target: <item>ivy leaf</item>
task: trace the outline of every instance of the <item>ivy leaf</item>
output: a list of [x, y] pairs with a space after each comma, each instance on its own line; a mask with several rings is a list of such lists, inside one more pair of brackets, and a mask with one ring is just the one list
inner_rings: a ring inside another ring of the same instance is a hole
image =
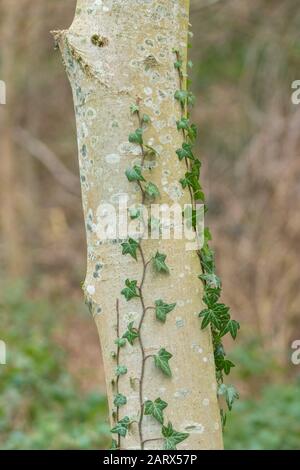
[[119, 421], [118, 422], [115, 427], [112, 428], [110, 432], [113, 433], [117, 434], [123, 437], [125, 437], [128, 431], [130, 423], [130, 421], [129, 417], [125, 416], [124, 418]]
[[164, 420], [163, 414], [163, 410], [167, 407], [167, 403], [162, 400], [158, 397], [154, 402], [150, 400], [147, 400], [144, 405], [144, 414], [153, 416], [159, 423], [163, 424]]
[[119, 339], [115, 340], [115, 344], [119, 347], [124, 347], [126, 343], [126, 340], [123, 338], [117, 338]]
[[192, 147], [191, 145], [187, 143], [183, 143], [182, 146], [182, 148], [177, 150], [176, 153], [180, 161], [186, 158], [193, 160], [195, 159], [195, 158], [192, 151]]
[[123, 337], [125, 339], [132, 345], [133, 345], [134, 341], [139, 335], [138, 331], [137, 329], [133, 327], [134, 322], [130, 322], [128, 325], [127, 330], [124, 334]]
[[197, 128], [195, 124], [191, 124], [189, 128], [187, 129], [188, 131], [188, 135], [191, 141], [191, 142], [195, 142], [198, 133]]
[[145, 181], [145, 179], [142, 174], [142, 170], [140, 166], [134, 165], [133, 168], [128, 168], [125, 172], [126, 175], [129, 182], [140, 181]]
[[127, 403], [127, 399], [123, 394], [119, 393], [115, 396], [114, 400], [114, 404], [116, 407], [120, 407], [125, 405]]
[[220, 396], [224, 396], [225, 399], [228, 407], [229, 411], [231, 411], [233, 404], [235, 400], [239, 399], [239, 395], [237, 391], [233, 385], [227, 385], [223, 383], [219, 386], [218, 391], [218, 395]]
[[196, 101], [196, 99], [195, 95], [191, 92], [189, 92], [187, 98], [187, 104], [190, 106], [194, 106]]
[[208, 273], [214, 273], [215, 269], [215, 265], [214, 254], [213, 250], [207, 245], [205, 245], [200, 251], [201, 263], [205, 272]]
[[236, 339], [237, 333], [240, 328], [240, 324], [235, 320], [229, 320], [228, 322], [222, 331], [221, 330], [220, 336], [223, 336], [229, 332], [230, 332], [231, 335], [233, 339]]
[[165, 439], [164, 442], [164, 449], [167, 450], [176, 450], [176, 445], [188, 438], [189, 434], [175, 431], [170, 421], [167, 426], [163, 426], [162, 429], [162, 434]]
[[168, 361], [172, 358], [172, 354], [167, 351], [165, 350], [167, 349], [162, 348], [158, 353], [158, 354], [154, 356], [155, 365], [166, 375], [170, 377], [172, 376], [172, 374]]
[[208, 273], [210, 274], [203, 274], [198, 277], [205, 282], [210, 288], [215, 289], [220, 289], [221, 287], [221, 281], [219, 277], [216, 274], [212, 273]]
[[118, 448], [118, 444], [116, 440], [114, 439], [112, 439], [110, 450], [117, 450]]
[[227, 418], [227, 416], [226, 411], [225, 413], [223, 409], [220, 410], [221, 420], [221, 421], [222, 426], [223, 430], [226, 424]]
[[188, 130], [189, 128], [189, 120], [187, 118], [183, 117], [178, 121], [176, 122], [177, 126], [177, 129], [180, 130]]
[[176, 306], [176, 303], [169, 304], [165, 303], [160, 299], [155, 301], [155, 310], [157, 319], [163, 322], [165, 322], [167, 317], [167, 314], [171, 312]]
[[210, 308], [212, 308], [215, 303], [219, 300], [221, 294], [221, 290], [220, 288], [216, 289], [211, 288], [206, 285], [205, 287], [203, 299], [202, 299], [205, 304]]
[[230, 373], [231, 368], [235, 367], [235, 364], [229, 360], [224, 360], [223, 365], [224, 373], [227, 375], [231, 374]]
[[121, 291], [121, 293], [126, 299], [128, 301], [135, 297], [140, 297], [140, 296], [137, 290], [137, 281], [135, 280], [130, 281], [128, 278], [125, 282], [126, 287]]
[[205, 243], [207, 243], [207, 242], [212, 240], [212, 236], [209, 228], [207, 227], [205, 227], [204, 231], [204, 235]]
[[180, 70], [182, 68], [183, 62], [180, 58], [178, 61], [177, 59], [174, 63], [174, 65], [175, 69]]
[[157, 251], [157, 252], [154, 258], [153, 259], [153, 263], [155, 268], [158, 272], [162, 272], [169, 273], [169, 269], [165, 262], [166, 258], [166, 254], [162, 254]]
[[135, 220], [139, 218], [141, 214], [141, 210], [138, 208], [130, 208], [129, 211], [130, 218], [133, 220]]
[[131, 238], [129, 238], [128, 241], [125, 242], [121, 244], [122, 248], [123, 248], [122, 253], [124, 255], [128, 254], [134, 258], [136, 261], [137, 259], [137, 249], [139, 245], [139, 243], [135, 240]]
[[128, 370], [126, 366], [120, 365], [118, 367], [117, 365], [116, 371], [116, 375], [119, 376], [124, 375], [126, 374]]
[[136, 131], [130, 134], [128, 139], [130, 143], [134, 143], [136, 144], [143, 145], [143, 130], [140, 128], [139, 128], [135, 130]]
[[133, 104], [130, 106], [130, 110], [132, 114], [138, 113], [139, 111], [139, 106], [137, 104]]
[[188, 92], [184, 90], [177, 90], [175, 93], [174, 98], [178, 101], [179, 101], [182, 106], [184, 106], [188, 95]]
[[145, 188], [145, 191], [147, 195], [151, 198], [159, 197], [160, 195], [159, 189], [158, 188], [154, 183], [150, 182], [148, 182]]
[[213, 305], [212, 304], [211, 308], [205, 309], [204, 310], [200, 312], [199, 317], [204, 319], [203, 320], [201, 325], [201, 329], [207, 328], [208, 324], [212, 324], [216, 329], [221, 329], [222, 326], [224, 322], [227, 322], [230, 317], [228, 311], [229, 313], [229, 306], [228, 308], [225, 304], [217, 303]]
[[147, 124], [151, 122], [151, 120], [149, 116], [150, 115], [144, 114], [143, 114], [142, 118], [142, 122], [145, 124]]

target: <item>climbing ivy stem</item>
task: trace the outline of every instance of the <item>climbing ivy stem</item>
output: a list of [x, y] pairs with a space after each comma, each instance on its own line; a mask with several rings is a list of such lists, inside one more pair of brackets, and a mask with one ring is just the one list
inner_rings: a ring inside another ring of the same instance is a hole
[[[117, 338], [119, 338], [120, 334], [120, 316], [119, 303], [119, 299], [117, 299], [116, 302], [117, 325]], [[117, 349], [116, 357], [117, 367], [119, 366], [120, 351], [120, 347], [118, 344]], [[119, 392], [119, 374], [116, 379], [116, 389], [117, 395]], [[121, 437], [119, 433], [117, 437], [118, 448], [120, 448], [121, 442], [120, 443]], [[116, 416], [116, 420], [118, 423], [119, 419], [119, 407], [117, 407]]]
[[141, 444], [141, 449], [144, 449], [143, 442], [143, 433], [142, 424], [144, 412], [143, 395], [143, 385], [145, 370], [145, 363], [147, 359], [145, 352], [142, 335], [142, 328], [147, 308], [146, 309], [143, 293], [143, 286], [145, 281], [147, 268], [149, 262], [146, 262], [141, 242], [139, 243], [138, 249], [142, 260], [143, 268], [142, 277], [141, 282], [139, 288], [140, 300], [142, 308], [142, 312], [138, 328], [139, 336], [139, 341], [142, 355], [141, 370], [139, 385], [139, 392], [140, 412], [139, 421], [138, 423], [140, 440]]

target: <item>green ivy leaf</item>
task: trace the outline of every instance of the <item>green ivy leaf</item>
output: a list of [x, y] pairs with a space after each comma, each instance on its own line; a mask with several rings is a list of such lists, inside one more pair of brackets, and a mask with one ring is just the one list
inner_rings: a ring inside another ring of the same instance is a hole
[[126, 299], [128, 301], [135, 297], [140, 297], [140, 296], [137, 290], [137, 281], [135, 280], [130, 281], [128, 278], [125, 282], [126, 287], [121, 291], [121, 293]]
[[126, 175], [129, 182], [140, 181], [145, 181], [145, 179], [142, 174], [142, 170], [140, 166], [134, 165], [133, 168], [128, 168], [125, 172]]
[[187, 143], [183, 143], [182, 146], [182, 148], [177, 150], [176, 153], [180, 161], [186, 158], [193, 160], [195, 159], [195, 158], [192, 151], [192, 147], [191, 145]]
[[196, 101], [196, 99], [195, 95], [191, 92], [189, 92], [187, 98], [187, 102], [188, 106], [194, 106]]
[[151, 122], [151, 120], [149, 116], [150, 115], [144, 114], [143, 113], [142, 119], [142, 123], [147, 124]]
[[131, 219], [134, 220], [138, 219], [141, 215], [141, 210], [137, 208], [130, 208], [129, 210], [129, 214]]
[[201, 265], [202, 263], [203, 268], [206, 273], [214, 273], [215, 271], [215, 266], [214, 253], [212, 249], [207, 245], [205, 245], [200, 251]]
[[115, 340], [115, 344], [119, 347], [124, 347], [126, 343], [126, 340], [123, 338], [117, 338], [119, 339]]
[[177, 126], [177, 129], [180, 130], [188, 130], [189, 128], [189, 120], [187, 118], [183, 117], [178, 121], [176, 122]]
[[136, 131], [130, 134], [128, 139], [130, 143], [134, 143], [136, 144], [143, 145], [143, 130], [140, 128], [139, 128], [135, 130]]
[[116, 375], [119, 376], [125, 375], [128, 371], [127, 367], [122, 365], [118, 365], [120, 366], [117, 366], [116, 371]]
[[224, 373], [227, 375], [231, 374], [230, 373], [231, 368], [235, 367], [235, 365], [232, 361], [228, 360], [224, 360], [223, 365]]
[[197, 129], [196, 125], [195, 124], [191, 124], [189, 128], [186, 130], [188, 130], [188, 134], [189, 138], [190, 139], [192, 143], [194, 143], [197, 137], [198, 132]]
[[117, 434], [123, 437], [125, 437], [128, 431], [130, 423], [130, 421], [129, 417], [126, 416], [117, 423], [116, 426], [112, 428], [110, 432], [113, 433]]
[[159, 423], [163, 424], [164, 420], [163, 414], [163, 410], [167, 407], [167, 403], [162, 400], [158, 397], [154, 402], [150, 400], [147, 400], [144, 405], [144, 414], [147, 415], [153, 416]]
[[110, 450], [117, 450], [118, 448], [118, 444], [116, 440], [114, 439], [112, 439]]
[[172, 354], [167, 351], [165, 350], [167, 349], [162, 348], [158, 353], [158, 354], [154, 356], [155, 365], [166, 375], [170, 377], [172, 376], [172, 373], [168, 361], [172, 358]]
[[128, 254], [134, 258], [136, 261], [137, 259], [137, 251], [139, 244], [137, 241], [131, 238], [129, 238], [128, 241], [125, 242], [121, 244], [122, 248], [123, 248], [122, 253], [124, 255]]
[[188, 438], [189, 434], [176, 431], [174, 429], [170, 421], [167, 426], [163, 426], [162, 429], [162, 434], [165, 439], [164, 442], [164, 449], [167, 450], [176, 450], [176, 446], [187, 438]]
[[168, 304], [167, 304], [160, 299], [155, 301], [155, 310], [157, 319], [163, 322], [165, 322], [167, 317], [167, 314], [171, 312], [176, 306], [176, 303]]
[[184, 106], [185, 105], [188, 94], [188, 92], [184, 90], [177, 90], [175, 93], [174, 98], [178, 101], [179, 101], [182, 106]]
[[207, 243], [212, 240], [212, 236], [209, 228], [207, 227], [205, 227], [204, 231], [204, 235], [205, 243]]
[[210, 308], [212, 308], [214, 304], [216, 304], [219, 299], [221, 294], [221, 290], [220, 288], [216, 289], [211, 288], [206, 285], [204, 291], [203, 302]]
[[153, 262], [155, 269], [159, 272], [169, 273], [169, 269], [165, 262], [166, 258], [166, 255], [158, 252], [157, 250], [157, 252], [154, 258], [153, 257]]
[[183, 63], [183, 61], [179, 59], [180, 60], [176, 60], [174, 63], [174, 65], [175, 69], [180, 70], [181, 70]]
[[223, 336], [229, 332], [230, 332], [231, 335], [233, 339], [236, 339], [237, 333], [240, 328], [240, 324], [235, 320], [229, 320], [222, 331], [221, 330], [220, 336]]
[[154, 183], [150, 182], [148, 182], [145, 188], [145, 191], [147, 195], [151, 198], [153, 198], [160, 197], [160, 193], [158, 188]]
[[205, 282], [210, 288], [215, 289], [220, 289], [221, 287], [221, 281], [219, 277], [216, 274], [212, 273], [208, 273], [210, 274], [203, 274], [198, 277]]
[[203, 320], [201, 325], [201, 329], [206, 328], [209, 324], [213, 325], [216, 329], [220, 330], [225, 321], [226, 323], [230, 317], [229, 312], [229, 308], [225, 304], [217, 303], [213, 305], [212, 304], [211, 308], [205, 309], [200, 312], [199, 317], [204, 319]]
[[223, 383], [219, 386], [218, 391], [218, 395], [220, 396], [224, 396], [228, 407], [229, 411], [231, 411], [233, 404], [235, 400], [239, 399], [239, 395], [237, 391], [233, 385], [227, 385]]
[[139, 111], [139, 106], [137, 104], [133, 104], [130, 106], [130, 110], [132, 114], [138, 113]]
[[127, 397], [120, 393], [117, 393], [114, 399], [114, 404], [116, 407], [120, 407], [125, 405], [127, 402]]
[[127, 330], [124, 334], [123, 337], [125, 339], [132, 345], [133, 345], [135, 339], [139, 337], [139, 334], [137, 329], [133, 327], [134, 322], [130, 322], [128, 325]]

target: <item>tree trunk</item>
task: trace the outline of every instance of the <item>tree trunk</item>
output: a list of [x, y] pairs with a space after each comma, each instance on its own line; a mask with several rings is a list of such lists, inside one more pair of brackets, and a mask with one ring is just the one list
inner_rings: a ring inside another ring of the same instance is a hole
[[[54, 32], [72, 87], [76, 115], [83, 204], [86, 226], [88, 252], [87, 273], [84, 285], [85, 294], [98, 328], [103, 354], [112, 428], [122, 428], [121, 435], [116, 433], [115, 446], [124, 449], [151, 449], [172, 448], [179, 442], [178, 449], [222, 449], [222, 436], [217, 398], [213, 349], [209, 328], [201, 332], [198, 314], [201, 309], [202, 286], [197, 277], [200, 270], [199, 261], [196, 251], [186, 251], [186, 240], [142, 240], [136, 251], [137, 256], [122, 255], [121, 240], [99, 241], [102, 220], [100, 205], [115, 204], [122, 195], [128, 195], [129, 204], [137, 204], [145, 200], [141, 182], [131, 183], [125, 175], [126, 170], [134, 164], [143, 162], [143, 176], [160, 189], [160, 204], [190, 203], [189, 191], [181, 188], [179, 181], [186, 171], [184, 161], [179, 161], [175, 152], [182, 144], [182, 136], [176, 127], [176, 121], [180, 119], [181, 109], [173, 94], [180, 86], [178, 72], [174, 67], [175, 57], [174, 48], [186, 50], [189, 6], [189, 0], [78, 0], [75, 18], [69, 30]], [[128, 136], [138, 128], [144, 112], [152, 119], [145, 127], [143, 140], [160, 153], [150, 165], [144, 154], [146, 146], [129, 143]], [[176, 303], [165, 323], [158, 320], [152, 307], [160, 299], [169, 304]], [[158, 417], [151, 416], [151, 403], [159, 398], [165, 403], [163, 437], [160, 412]], [[122, 293], [126, 279], [137, 281], [137, 296], [129, 300]], [[165, 254], [170, 273], [163, 272], [152, 260], [157, 251]], [[129, 322], [133, 322], [131, 343], [125, 346], [114, 344], [128, 329]], [[161, 371], [156, 356], [164, 349], [172, 354], [170, 361], [171, 377], [164, 357]], [[113, 403], [116, 395], [127, 404]], [[139, 113], [131, 108], [137, 101], [139, 105]], [[166, 437], [168, 430], [173, 440]]]

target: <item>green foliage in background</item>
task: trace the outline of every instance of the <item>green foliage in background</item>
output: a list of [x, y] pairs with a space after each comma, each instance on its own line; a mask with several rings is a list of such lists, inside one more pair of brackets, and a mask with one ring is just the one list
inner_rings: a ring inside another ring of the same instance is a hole
[[[81, 392], [77, 383], [68, 371], [64, 354], [59, 348], [53, 337], [55, 322], [62, 321], [68, 311], [72, 310], [72, 315], [79, 315], [74, 304], [63, 305], [62, 299], [47, 301], [43, 299], [33, 300], [22, 284], [8, 285], [1, 291], [1, 325], [0, 338], [6, 341], [8, 348], [7, 366], [0, 366], [0, 449], [99, 449], [108, 448], [110, 442], [106, 398], [98, 392], [87, 394]], [[300, 440], [300, 380], [290, 384], [270, 385], [270, 373], [280, 375], [280, 370], [272, 355], [264, 354], [258, 342], [254, 340], [241, 345], [232, 352], [232, 357], [239, 365], [237, 380], [241, 380], [245, 385], [254, 387], [252, 393], [245, 393], [228, 420], [224, 436], [226, 449], [298, 449]], [[248, 394], [256, 398], [247, 398]], [[87, 316], [87, 322], [92, 320]]]
[[236, 404], [234, 411], [229, 417], [225, 435], [225, 447], [228, 449], [240, 450], [238, 449], [261, 450], [298, 450], [300, 439], [300, 379], [296, 383], [289, 385], [285, 384], [281, 385], [270, 385], [265, 387], [260, 398], [243, 400]]
[[[64, 354], [53, 340], [52, 334], [55, 322], [61, 322], [67, 308], [61, 302], [54, 302], [52, 306], [44, 300], [31, 300], [27, 294], [23, 284], [5, 287], [1, 293], [1, 324], [0, 337], [7, 343], [7, 365], [0, 367], [0, 448], [5, 449], [97, 449], [107, 447], [107, 409], [106, 398], [99, 393], [82, 394], [79, 390], [78, 385], [67, 370]], [[74, 315], [77, 311], [73, 306]], [[88, 316], [86, 321], [91, 321]]]

